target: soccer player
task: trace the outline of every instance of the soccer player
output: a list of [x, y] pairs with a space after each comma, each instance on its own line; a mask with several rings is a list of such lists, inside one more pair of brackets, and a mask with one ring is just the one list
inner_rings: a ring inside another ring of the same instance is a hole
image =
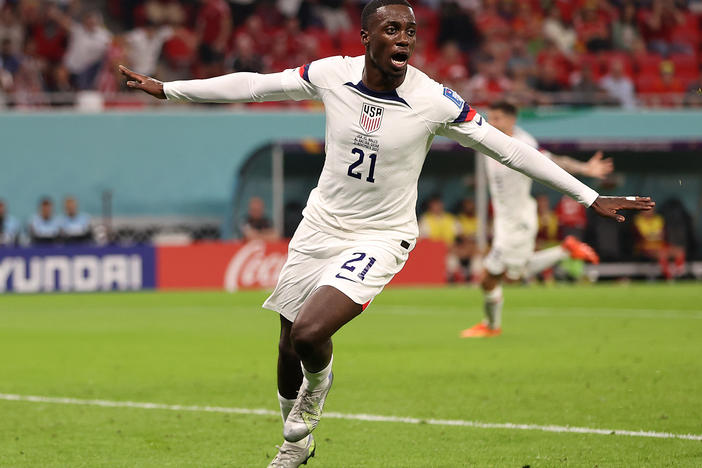
[[624, 220], [618, 209], [649, 209], [655, 204], [647, 197], [603, 197], [577, 180], [536, 150], [492, 127], [452, 90], [442, 86], [407, 64], [415, 45], [417, 26], [412, 7], [404, 0], [371, 0], [362, 11], [360, 38], [365, 48], [365, 56], [327, 58], [274, 74], [236, 73], [208, 79], [164, 83], [121, 67], [128, 79], [127, 85], [163, 99], [203, 102], [240, 102], [303, 99], [322, 100], [326, 114], [326, 159], [317, 187], [312, 190], [303, 213], [304, 218], [289, 245], [288, 258], [273, 293], [263, 305], [281, 315], [278, 367], [278, 388], [285, 440], [270, 467], [297, 467], [314, 454], [315, 443], [311, 434], [318, 424], [332, 381], [332, 335], [361, 312], [405, 264], [419, 232], [415, 212], [418, 176], [434, 135], [444, 135], [482, 152], [570, 196], [604, 216]]
[[[513, 281], [532, 276], [569, 257], [596, 263], [600, 260], [591, 247], [572, 236], [567, 236], [559, 246], [533, 252], [538, 228], [537, 203], [531, 195], [532, 179], [485, 156], [486, 160], [486, 170], [494, 213], [494, 236], [491, 249], [484, 260], [484, 270], [481, 285], [484, 296], [484, 309], [485, 319], [472, 327], [462, 331], [460, 336], [465, 338], [498, 336], [501, 332], [501, 319], [504, 300], [501, 284], [504, 278]], [[532, 135], [516, 125], [518, 109], [511, 102], [499, 101], [489, 105], [488, 118], [493, 126], [508, 135], [534, 148], [538, 148], [538, 144]], [[603, 159], [599, 150], [587, 163], [565, 156], [559, 156], [543, 150], [541, 152], [568, 172], [601, 179], [613, 171], [612, 159]]]

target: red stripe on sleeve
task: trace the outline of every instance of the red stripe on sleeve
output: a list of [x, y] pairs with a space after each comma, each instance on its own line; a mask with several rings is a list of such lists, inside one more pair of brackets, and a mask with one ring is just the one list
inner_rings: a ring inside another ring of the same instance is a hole
[[476, 111], [476, 110], [471, 107], [470, 111], [467, 113], [466, 117], [465, 122], [468, 122], [472, 120], [475, 116], [477, 112]]

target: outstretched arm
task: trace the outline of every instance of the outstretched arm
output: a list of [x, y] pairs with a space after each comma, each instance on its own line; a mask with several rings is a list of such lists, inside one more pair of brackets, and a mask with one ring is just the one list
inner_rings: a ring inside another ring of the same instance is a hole
[[595, 191], [562, 169], [547, 157], [534, 148], [514, 138], [507, 136], [480, 118], [478, 122], [474, 120], [457, 125], [447, 125], [442, 129], [441, 134], [450, 137], [465, 146], [471, 147], [495, 159], [501, 163], [567, 195], [584, 205], [590, 207], [602, 216], [613, 218], [619, 222], [623, 222], [625, 218], [616, 211], [624, 209], [651, 210], [656, 204], [647, 197], [602, 197]]
[[611, 158], [603, 159], [603, 151], [597, 151], [588, 161], [584, 162], [568, 156], [556, 155], [549, 152], [545, 152], [557, 165], [572, 174], [576, 174], [599, 179], [603, 179], [614, 170], [614, 165]]
[[153, 78], [132, 71], [120, 65], [119, 69], [124, 76], [128, 78], [127, 87], [139, 89], [157, 98], [193, 102], [216, 102], [221, 103], [275, 101], [295, 99], [316, 99], [316, 89], [308, 82], [303, 80], [295, 70], [286, 70], [280, 73], [262, 74], [243, 72], [224, 75], [209, 79], [178, 81], [164, 83]]

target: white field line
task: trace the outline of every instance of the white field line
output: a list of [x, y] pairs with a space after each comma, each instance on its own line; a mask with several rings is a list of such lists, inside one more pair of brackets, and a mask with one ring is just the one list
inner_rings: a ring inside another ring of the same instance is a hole
[[[636, 431], [592, 428], [569, 426], [504, 423], [488, 423], [464, 420], [426, 419], [403, 417], [362, 414], [349, 414], [333, 412], [326, 412], [323, 418], [376, 422], [386, 422], [419, 425], [454, 426], [487, 429], [524, 430], [564, 433], [611, 435], [665, 439], [676, 439], [702, 441], [702, 434], [683, 434], [649, 431]], [[73, 405], [79, 405], [118, 408], [132, 408], [154, 410], [202, 412], [267, 416], [278, 416], [279, 412], [266, 409], [257, 409], [211, 406], [187, 405], [175, 405], [145, 402], [119, 401], [38, 396], [0, 393], [0, 400]]]
[[[513, 311], [516, 315], [576, 317], [606, 317], [629, 318], [674, 319], [681, 319], [702, 320], [702, 310], [666, 309], [605, 308], [545, 307], [529, 307], [525, 308], [515, 307]], [[377, 305], [375, 309], [369, 308], [367, 313], [386, 315], [428, 316], [445, 315], [452, 315], [456, 313], [468, 313], [475, 308], [468, 306], [463, 308], [451, 307], [440, 307], [434, 309], [412, 306], [401, 306], [395, 305], [389, 306]]]

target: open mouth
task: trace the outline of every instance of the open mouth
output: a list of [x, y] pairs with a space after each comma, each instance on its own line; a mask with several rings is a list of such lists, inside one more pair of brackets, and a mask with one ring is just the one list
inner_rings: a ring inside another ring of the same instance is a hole
[[392, 54], [390, 58], [392, 63], [394, 67], [400, 68], [404, 67], [407, 63], [409, 56], [409, 54], [405, 52], [398, 52], [393, 54]]

